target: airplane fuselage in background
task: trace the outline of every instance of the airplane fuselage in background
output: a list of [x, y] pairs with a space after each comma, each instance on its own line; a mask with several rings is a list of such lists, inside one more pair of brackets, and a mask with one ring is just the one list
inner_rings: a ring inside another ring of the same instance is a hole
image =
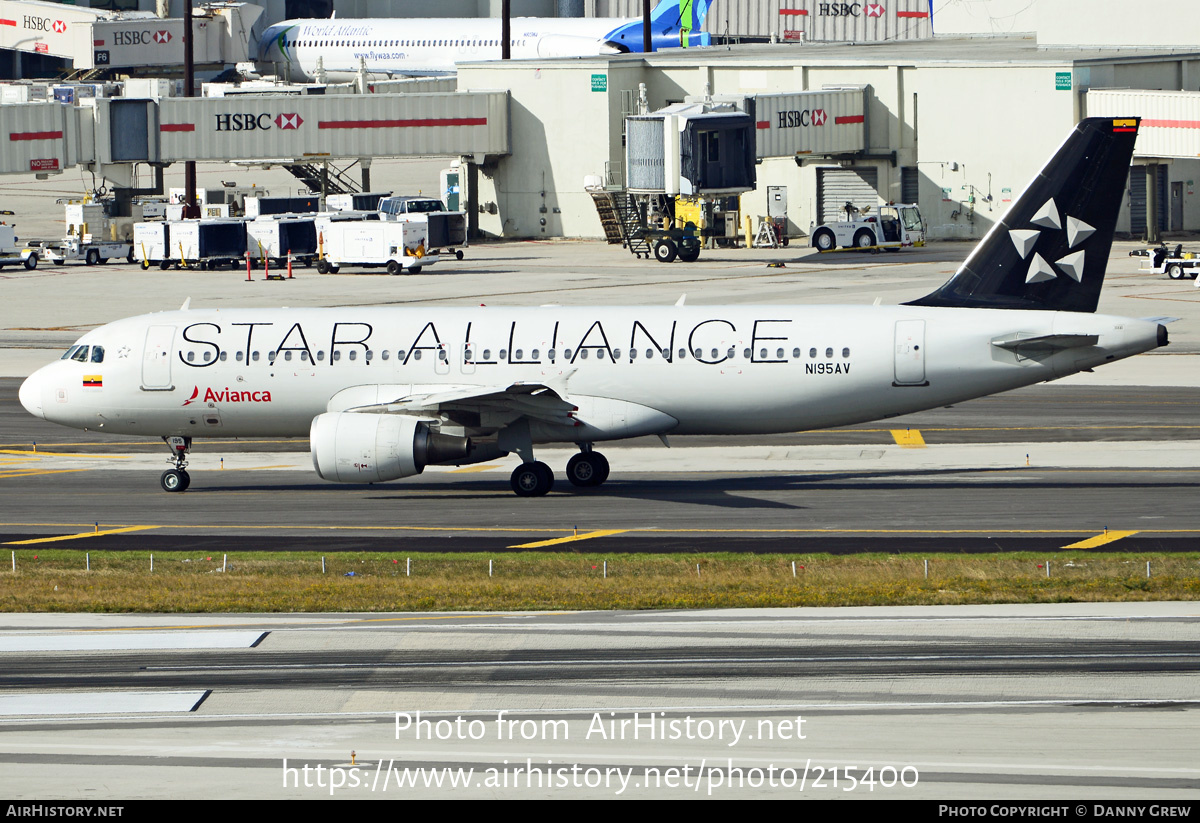
[[[165, 312], [120, 320], [88, 333], [76, 344], [103, 347], [102, 362], [62, 359], [38, 370], [21, 389], [22, 404], [54, 423], [115, 433], [196, 437], [305, 436], [319, 414], [467, 388], [551, 385], [575, 411], [539, 416], [531, 426], [532, 442], [590, 442], [650, 434], [755, 434], [818, 429], [896, 416], [1064, 376], [1161, 346], [1161, 327], [1151, 321], [1082, 313], [889, 306], [692, 306], [604, 308], [344, 308]], [[441, 431], [476, 437], [493, 435], [521, 414], [466, 400], [467, 411], [441, 417]], [[1095, 335], [1094, 345], [1024, 351], [1011, 345], [1015, 339]]]

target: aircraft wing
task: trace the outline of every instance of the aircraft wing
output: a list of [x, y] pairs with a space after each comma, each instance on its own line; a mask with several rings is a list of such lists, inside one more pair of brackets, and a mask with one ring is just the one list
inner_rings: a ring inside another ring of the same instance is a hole
[[331, 399], [327, 409], [363, 413], [405, 414], [418, 416], [458, 418], [465, 414], [478, 417], [478, 424], [488, 428], [502, 426], [522, 417], [555, 425], [578, 425], [573, 416], [578, 408], [566, 399], [565, 380], [552, 383], [518, 382], [497, 385], [429, 386], [361, 386], [341, 391]]

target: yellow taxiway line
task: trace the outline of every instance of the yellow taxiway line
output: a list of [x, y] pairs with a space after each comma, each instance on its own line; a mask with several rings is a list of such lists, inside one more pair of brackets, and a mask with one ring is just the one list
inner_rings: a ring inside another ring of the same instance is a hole
[[565, 537], [509, 546], [506, 548], [521, 548], [526, 549], [537, 548], [571, 542], [591, 539], [606, 536], [628, 532], [631, 529], [613, 529], [609, 530], [600, 530], [571, 535]]
[[1137, 531], [1106, 531], [1095, 536], [1063, 547], [1065, 549], [1089, 549], [1108, 544], [1116, 541], [1140, 533]]
[[87, 532], [70, 535], [65, 535], [9, 542], [3, 545], [21, 545], [36, 544], [109, 535], [126, 533], [159, 528], [158, 526], [144, 526], [133, 526], [108, 530]]
[[925, 448], [926, 444], [920, 431], [916, 429], [907, 429], [903, 430], [889, 430], [896, 444], [906, 448]]

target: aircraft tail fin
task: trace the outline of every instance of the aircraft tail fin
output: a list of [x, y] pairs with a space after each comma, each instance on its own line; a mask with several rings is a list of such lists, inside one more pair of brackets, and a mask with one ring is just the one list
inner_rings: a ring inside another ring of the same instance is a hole
[[907, 305], [1027, 309], [1090, 312], [1096, 311], [1118, 214], [1126, 186], [1140, 118], [1086, 118], [1079, 123], [1040, 173], [992, 228], [950, 280], [934, 292]]
[[[663, 0], [651, 11], [652, 49], [656, 51], [662, 48], [706, 46], [711, 44], [711, 35], [703, 30], [704, 20], [714, 0]], [[604, 39], [607, 43], [628, 52], [644, 52], [644, 42], [641, 18], [636, 18], [610, 32]]]

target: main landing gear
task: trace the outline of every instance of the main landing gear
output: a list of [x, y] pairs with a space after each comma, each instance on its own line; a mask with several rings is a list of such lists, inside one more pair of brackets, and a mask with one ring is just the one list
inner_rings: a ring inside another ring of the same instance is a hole
[[186, 456], [191, 447], [191, 438], [179, 436], [164, 436], [163, 439], [171, 450], [172, 457], [169, 462], [174, 462], [174, 468], [163, 472], [160, 478], [160, 484], [163, 490], [169, 492], [184, 492], [190, 487], [190, 476], [186, 469]]
[[[566, 468], [566, 475], [571, 484], [579, 488], [599, 486], [607, 480], [609, 473], [609, 464], [606, 458], [598, 452], [593, 451], [591, 443], [580, 444], [581, 453], [573, 456], [568, 462]], [[510, 480], [513, 491], [519, 496], [526, 497], [544, 496], [552, 489], [554, 482], [553, 472], [545, 463], [538, 461], [528, 461], [518, 466], [512, 473]]]

